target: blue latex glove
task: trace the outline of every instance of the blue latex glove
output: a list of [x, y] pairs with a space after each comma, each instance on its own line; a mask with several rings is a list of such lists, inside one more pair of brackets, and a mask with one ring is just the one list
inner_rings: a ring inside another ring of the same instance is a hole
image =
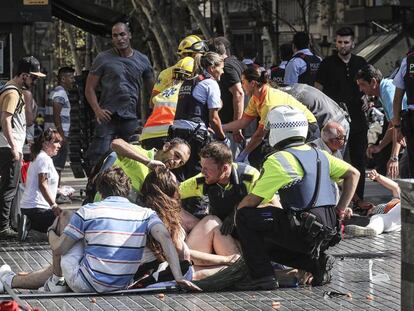
[[236, 157], [235, 161], [238, 162], [244, 162], [248, 156], [250, 154], [244, 150], [243, 151], [239, 153], [240, 154]]

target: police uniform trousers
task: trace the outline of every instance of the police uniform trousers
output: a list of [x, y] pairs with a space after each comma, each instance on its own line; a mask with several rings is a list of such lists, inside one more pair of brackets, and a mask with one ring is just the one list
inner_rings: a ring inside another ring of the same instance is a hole
[[[238, 210], [236, 216], [236, 225], [238, 234], [242, 249], [243, 256], [249, 269], [250, 273], [253, 278], [260, 278], [265, 276], [274, 275], [274, 273], [271, 261], [313, 273], [318, 272], [320, 268], [318, 260], [311, 255], [312, 243], [306, 241], [302, 233], [292, 226], [286, 210], [270, 206], [262, 208], [258, 208], [246, 207]], [[320, 207], [309, 211], [314, 214], [319, 222], [332, 228], [336, 226], [336, 216], [334, 207]], [[322, 252], [327, 248], [319, 250]]]

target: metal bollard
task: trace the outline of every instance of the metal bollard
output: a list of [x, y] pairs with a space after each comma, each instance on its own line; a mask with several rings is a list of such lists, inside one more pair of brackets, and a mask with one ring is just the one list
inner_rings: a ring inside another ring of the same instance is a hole
[[402, 224], [401, 235], [401, 307], [402, 311], [414, 310], [414, 249], [412, 246], [414, 238], [414, 179], [402, 179], [397, 181], [401, 189], [401, 220]]

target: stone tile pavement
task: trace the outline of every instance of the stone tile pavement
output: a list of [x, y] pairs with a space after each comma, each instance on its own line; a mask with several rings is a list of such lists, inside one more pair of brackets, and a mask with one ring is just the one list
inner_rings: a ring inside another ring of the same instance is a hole
[[[361, 238], [345, 239], [329, 252], [336, 257], [333, 280], [331, 284], [320, 287], [283, 288], [271, 291], [237, 292], [203, 293], [168, 293], [162, 298], [157, 294], [149, 294], [117, 296], [70, 298], [36, 299], [26, 300], [32, 307], [39, 307], [43, 310], [202, 310], [275, 310], [277, 306], [272, 306], [272, 302], [280, 302], [279, 310], [400, 310], [400, 289], [401, 285], [400, 268], [401, 247], [400, 242], [400, 232], [389, 234], [384, 234], [375, 238]], [[47, 265], [51, 262], [51, 254], [46, 242], [41, 241], [41, 236], [31, 233], [27, 241], [23, 243], [15, 241], [0, 241], [0, 263], [7, 263], [16, 271], [29, 271], [38, 269]], [[385, 198], [388, 194], [378, 189], [377, 185], [368, 182], [367, 189], [369, 196], [373, 201]], [[84, 180], [76, 180], [66, 177], [66, 184], [73, 186], [77, 191], [85, 185]], [[352, 298], [344, 296], [328, 297], [325, 292], [351, 293]], [[74, 201], [74, 205], [80, 203], [79, 192]]]
[[[184, 293], [165, 293], [165, 297], [161, 299], [158, 294], [151, 294], [120, 296], [110, 296], [91, 298], [69, 298], [26, 300], [34, 307], [39, 307], [45, 310], [192, 310], [274, 310], [272, 302], [281, 302], [280, 310], [400, 310], [400, 233], [383, 234], [373, 239], [365, 238], [346, 239], [330, 251], [336, 258], [333, 280], [331, 284], [320, 287], [285, 288], [271, 291], [237, 292], [203, 293], [194, 294]], [[51, 255], [46, 242], [35, 242], [32, 236], [28, 241], [21, 243], [14, 241], [0, 241], [0, 261], [8, 264], [16, 271], [29, 271], [38, 269], [50, 263]], [[329, 292], [351, 293], [352, 298], [341, 296], [330, 298], [323, 294]]]

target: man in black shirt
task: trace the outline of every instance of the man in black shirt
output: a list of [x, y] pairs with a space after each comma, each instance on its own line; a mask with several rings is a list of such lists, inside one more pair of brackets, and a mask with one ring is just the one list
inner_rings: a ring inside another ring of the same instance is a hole
[[[230, 50], [230, 42], [224, 37], [217, 37], [212, 39], [209, 46], [209, 50], [217, 53], [224, 58], [224, 72], [220, 79], [219, 83], [223, 105], [219, 113], [220, 118], [223, 124], [240, 119], [242, 116], [244, 108], [244, 94], [241, 83], [241, 76], [246, 66], [234, 56], [231, 55]], [[241, 151], [240, 146], [244, 139], [240, 129], [239, 131], [232, 133], [226, 133], [227, 138], [229, 138], [231, 145], [231, 149], [234, 157], [236, 157], [237, 153]]]
[[357, 195], [361, 201], [364, 195], [365, 175], [365, 167], [366, 161], [365, 156], [365, 152], [367, 148], [367, 132], [368, 128], [365, 114], [362, 109], [363, 103], [361, 99], [363, 93], [359, 91], [358, 85], [355, 80], [356, 72], [368, 64], [364, 58], [350, 53], [354, 47], [354, 33], [352, 29], [348, 27], [342, 27], [336, 33], [336, 47], [338, 51], [337, 55], [328, 56], [321, 63], [316, 76], [315, 86], [338, 103], [345, 103], [351, 119], [349, 140], [348, 145], [349, 155], [351, 164], [358, 169], [360, 173], [360, 177], [356, 191]]

